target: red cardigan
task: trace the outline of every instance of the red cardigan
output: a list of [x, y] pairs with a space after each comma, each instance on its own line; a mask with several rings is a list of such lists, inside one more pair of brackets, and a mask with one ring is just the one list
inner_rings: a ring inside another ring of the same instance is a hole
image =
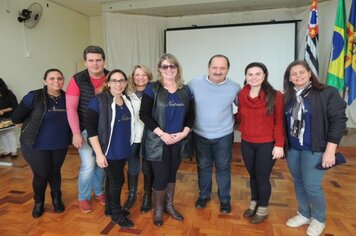
[[277, 91], [274, 108], [274, 114], [268, 116], [267, 113], [264, 91], [260, 91], [259, 97], [253, 98], [249, 97], [250, 85], [245, 85], [241, 91], [238, 96], [238, 112], [235, 117], [236, 121], [239, 125], [239, 130], [241, 133], [241, 139], [253, 143], [260, 143], [275, 142], [275, 146], [280, 147], [284, 147], [284, 124], [283, 97], [281, 92]]

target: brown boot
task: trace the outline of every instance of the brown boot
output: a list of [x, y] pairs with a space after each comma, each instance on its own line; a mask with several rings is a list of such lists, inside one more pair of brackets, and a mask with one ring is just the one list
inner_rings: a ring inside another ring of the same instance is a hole
[[163, 224], [163, 204], [166, 191], [166, 190], [159, 191], [155, 190], [153, 190], [154, 204], [154, 224], [157, 226], [162, 226]]
[[181, 213], [176, 210], [173, 205], [174, 196], [175, 188], [176, 183], [169, 183], [167, 184], [166, 193], [165, 204], [164, 208], [164, 212], [168, 214], [173, 218], [176, 220], [182, 221], [184, 218]]

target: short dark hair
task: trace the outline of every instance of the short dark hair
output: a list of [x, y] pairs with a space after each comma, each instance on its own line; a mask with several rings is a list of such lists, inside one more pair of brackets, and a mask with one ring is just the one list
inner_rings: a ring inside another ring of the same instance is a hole
[[217, 55], [212, 56], [209, 61], [208, 63], [208, 67], [210, 67], [211, 64], [213, 59], [216, 58], [220, 57], [221, 58], [225, 58], [227, 62], [228, 70], [230, 67], [230, 62], [228, 57], [224, 55], [220, 54], [215, 54]]
[[89, 53], [101, 54], [102, 55], [102, 59], [105, 60], [105, 55], [104, 51], [101, 47], [93, 45], [91, 45], [89, 46], [84, 49], [83, 56], [84, 60], [86, 60], [88, 52]]
[[43, 80], [47, 80], [46, 79], [49, 73], [53, 72], [57, 72], [60, 73], [63, 78], [64, 78], [63, 74], [60, 70], [55, 68], [53, 68], [46, 70], [46, 72], [44, 74]]

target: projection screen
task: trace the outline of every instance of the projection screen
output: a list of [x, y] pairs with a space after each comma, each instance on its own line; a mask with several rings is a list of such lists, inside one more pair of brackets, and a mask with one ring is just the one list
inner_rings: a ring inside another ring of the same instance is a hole
[[288, 64], [296, 58], [296, 43], [297, 21], [282, 21], [280, 22], [264, 22], [247, 24], [211, 26], [201, 27], [197, 26], [186, 28], [171, 28], [165, 30], [165, 51], [176, 56], [182, 65], [183, 71], [183, 78], [187, 83], [195, 77], [207, 74], [207, 66], [209, 58], [216, 54], [224, 54], [229, 58], [231, 64], [228, 77], [237, 82], [242, 86], [244, 81], [244, 69], [248, 63], [256, 61], [264, 63], [267, 67], [269, 71], [269, 81], [277, 90], [283, 90], [283, 78], [284, 72]]

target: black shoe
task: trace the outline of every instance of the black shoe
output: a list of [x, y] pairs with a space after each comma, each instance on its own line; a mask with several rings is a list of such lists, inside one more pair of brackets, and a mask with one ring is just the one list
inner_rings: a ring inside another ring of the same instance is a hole
[[231, 212], [231, 206], [230, 202], [221, 202], [220, 205], [220, 212], [224, 214], [227, 214]]
[[200, 208], [205, 208], [207, 203], [210, 201], [210, 198], [203, 198], [199, 197], [196, 202], [195, 204], [195, 208], [202, 209]]
[[32, 213], [33, 218], [37, 218], [41, 216], [43, 214], [44, 208], [44, 203], [40, 202], [41, 203], [35, 203]]
[[64, 211], [65, 209], [65, 207], [62, 201], [61, 194], [61, 192], [57, 193], [51, 193], [52, 198], [52, 202], [54, 209], [55, 212], [60, 213]]
[[130, 215], [130, 211], [123, 209], [122, 211], [124, 215], [125, 216], [126, 216]]
[[143, 198], [143, 202], [141, 208], [141, 213], [147, 213], [152, 207], [152, 202], [151, 193], [146, 194], [146, 192]]
[[249, 209], [246, 210], [243, 215], [245, 219], [246, 218], [250, 218], [254, 216], [256, 212], [257, 208], [257, 206], [255, 210]]
[[106, 216], [111, 216], [111, 211], [110, 206], [107, 201], [106, 203], [104, 212]]
[[[109, 206], [107, 209], [106, 207], [104, 212], [106, 216], [111, 216], [111, 211]], [[126, 216], [130, 215], [130, 211], [122, 209], [123, 215]]]
[[114, 218], [116, 219], [112, 219], [113, 222], [119, 225], [121, 226], [119, 227], [128, 228], [132, 227], [134, 226], [133, 222], [129, 220], [126, 216], [120, 216], [118, 217]]

